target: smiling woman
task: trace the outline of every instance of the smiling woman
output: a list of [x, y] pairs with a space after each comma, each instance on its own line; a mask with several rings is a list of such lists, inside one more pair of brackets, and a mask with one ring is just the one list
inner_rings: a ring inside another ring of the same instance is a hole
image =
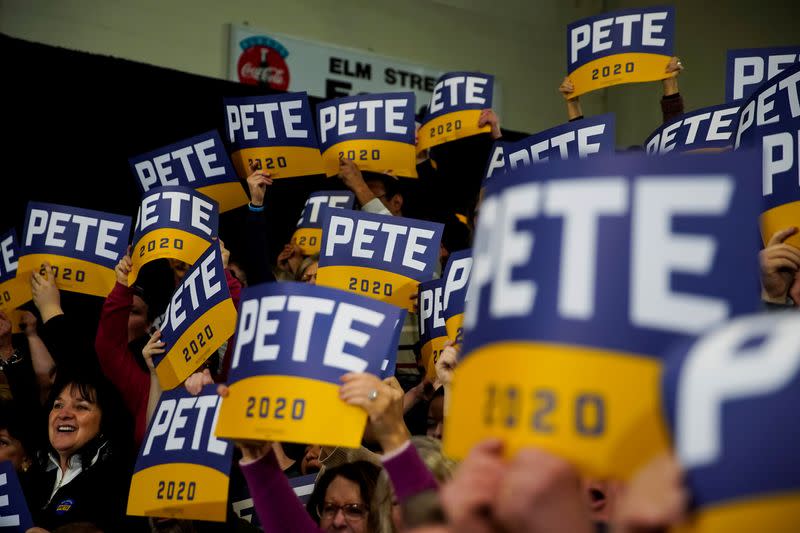
[[63, 525], [76, 522], [89, 522], [107, 531], [122, 531], [121, 519], [125, 514], [124, 510], [130, 478], [130, 463], [117, 435], [121, 412], [115, 392], [103, 377], [87, 377], [85, 372], [81, 377], [60, 376], [47, 403], [49, 408], [48, 423], [49, 453], [42, 457], [34, 497], [29, 503], [36, 525], [51, 530]]

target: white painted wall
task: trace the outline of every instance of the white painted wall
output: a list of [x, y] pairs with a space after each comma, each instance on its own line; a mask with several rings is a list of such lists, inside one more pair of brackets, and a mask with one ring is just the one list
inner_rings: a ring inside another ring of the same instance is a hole
[[[502, 81], [504, 109], [503, 125], [516, 130], [534, 132], [566, 121], [564, 103], [556, 89], [565, 73], [565, 26], [573, 20], [608, 10], [635, 6], [673, 3], [677, 10], [676, 49], [688, 68], [679, 81], [689, 109], [720, 103], [723, 97], [725, 51], [729, 48], [797, 44], [800, 39], [800, 0], [523, 0], [35, 0], [0, 0], [0, 32], [32, 41], [125, 58], [202, 75], [225, 78], [227, 62], [227, 23], [246, 23], [253, 27], [369, 51], [446, 70], [478, 70], [494, 74]], [[660, 122], [660, 82], [616, 87], [581, 97], [586, 115], [616, 111], [619, 145], [640, 144]]]
[[565, 70], [564, 28], [571, 19], [587, 16], [599, 9], [600, 0], [580, 0], [576, 2], [512, 0], [489, 2], [481, 0], [216, 0], [144, 0], [140, 1], [106, 0], [0, 0], [0, 31], [18, 38], [134, 60], [216, 78], [226, 78], [227, 53], [226, 24], [247, 23], [252, 27], [368, 51], [446, 70], [478, 70], [493, 74], [502, 81], [504, 109], [513, 111], [502, 117], [504, 127], [531, 132], [556, 125], [565, 119], [564, 105], [556, 90]]

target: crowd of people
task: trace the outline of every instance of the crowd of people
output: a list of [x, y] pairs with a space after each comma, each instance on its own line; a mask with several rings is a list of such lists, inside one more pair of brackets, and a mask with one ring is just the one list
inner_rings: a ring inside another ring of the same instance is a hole
[[[312, 443], [238, 441], [231, 481], [245, 483], [263, 531], [449, 532], [529, 531], [533, 532], [656, 531], [680, 522], [690, 511], [690, 495], [683, 483], [680, 465], [673, 456], [660, 456], [629, 482], [585, 478], [569, 462], [547, 451], [530, 447], [506, 461], [501, 440], [482, 441], [459, 465], [441, 453], [446, 395], [458, 363], [458, 347], [450, 343], [436, 362], [436, 380], [426, 379], [420, 363], [416, 318], [413, 313], [405, 325], [398, 349], [397, 375], [383, 380], [369, 373], [344, 374], [339, 395], [343, 402], [366, 410], [368, 421], [361, 449], [332, 448]], [[117, 283], [105, 299], [92, 343], [75, 338], [76, 323], [91, 319], [64, 307], [50, 264], [30, 276], [33, 304], [23, 309], [19, 334], [12, 335], [11, 318], [0, 311], [0, 378], [5, 384], [0, 412], [0, 461], [10, 460], [18, 474], [38, 532], [165, 531], [173, 532], [258, 530], [230, 508], [225, 523], [125, 516], [133, 464], [162, 391], [152, 360], [165, 351], [158, 327], [172, 291], [191, 266], [174, 259], [155, 261], [133, 286], [127, 284], [132, 261], [128, 254], [116, 265]], [[459, 188], [445, 192], [432, 187], [424, 197], [391, 174], [362, 171], [354, 160], [340, 159], [338, 179], [353, 193], [361, 210], [388, 216], [413, 216], [433, 212], [446, 225], [440, 253], [443, 266], [451, 253], [470, 247], [484, 170], [494, 141], [503, 137], [497, 115], [489, 108], [482, 112], [479, 126], [490, 125], [491, 132], [435, 147], [417, 162], [421, 182], [430, 184], [458, 177]], [[220, 243], [228, 288], [237, 307], [243, 286], [289, 281], [316, 284], [319, 255], [305, 255], [296, 242], [287, 242], [277, 257], [271, 257], [266, 241], [277, 237], [265, 221], [264, 204], [274, 182], [268, 171], [251, 168], [245, 182], [250, 201], [244, 210], [247, 245], [236, 258]], [[752, 250], [760, 259], [764, 311], [797, 310], [800, 302], [800, 250], [784, 242], [798, 232], [798, 226], [777, 231], [762, 250]], [[218, 383], [223, 398], [233, 342], [228, 342], [183, 383], [187, 391], [197, 395], [206, 384]], [[668, 65], [661, 103], [665, 123], [684, 112], [677, 77], [684, 65], [675, 57]], [[288, 478], [318, 473], [313, 492], [305, 505], [295, 495]], [[567, 120], [582, 120], [583, 114], [568, 77], [557, 90], [566, 98]]]

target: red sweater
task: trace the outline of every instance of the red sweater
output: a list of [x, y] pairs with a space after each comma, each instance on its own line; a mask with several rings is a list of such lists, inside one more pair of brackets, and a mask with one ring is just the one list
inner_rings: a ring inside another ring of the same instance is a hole
[[[104, 303], [99, 322], [95, 342], [95, 347], [100, 365], [105, 375], [120, 392], [127, 408], [135, 420], [135, 438], [138, 446], [143, 440], [147, 425], [146, 419], [150, 382], [150, 375], [138, 365], [128, 347], [128, 320], [133, 301], [133, 290], [117, 282]], [[240, 283], [225, 269], [225, 276], [234, 306], [238, 310], [241, 288]], [[224, 358], [223, 366], [226, 375], [230, 362], [231, 342]]]

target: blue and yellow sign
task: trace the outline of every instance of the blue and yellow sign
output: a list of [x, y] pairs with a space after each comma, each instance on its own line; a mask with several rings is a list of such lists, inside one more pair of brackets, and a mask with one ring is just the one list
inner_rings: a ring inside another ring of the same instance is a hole
[[16, 231], [12, 229], [0, 236], [0, 311], [5, 312], [11, 321], [13, 333], [19, 333], [19, 314], [15, 311], [18, 307], [31, 300], [32, 296], [29, 276], [16, 276], [18, 265], [19, 250], [16, 235]]
[[353, 96], [331, 100], [317, 105], [319, 139], [326, 176], [336, 176], [339, 171], [339, 160], [343, 158], [351, 159], [363, 170], [383, 173], [391, 170], [394, 176], [416, 178], [415, 120], [415, 95], [411, 92], [400, 92]]
[[319, 253], [322, 237], [322, 213], [325, 208], [342, 209], [352, 209], [355, 201], [354, 193], [347, 191], [319, 191], [311, 194], [305, 204], [292, 239], [302, 250], [304, 255], [311, 255]]
[[173, 186], [183, 186], [195, 189], [218, 202], [221, 213], [247, 204], [248, 199], [244, 189], [230, 161], [217, 131], [213, 130], [129, 159], [130, 166], [137, 179], [137, 184], [144, 194], [158, 187]]
[[582, 19], [567, 26], [567, 73], [575, 88], [570, 98], [598, 89], [625, 83], [654, 81], [671, 77], [676, 73], [667, 74], [665, 70], [673, 54], [673, 44], [675, 21], [674, 7], [662, 6], [656, 7], [631, 9], [607, 13]]
[[12, 462], [3, 460], [0, 464], [0, 530], [16, 533], [24, 533], [34, 526], [22, 489]]
[[585, 158], [598, 154], [609, 154], [614, 152], [615, 146], [615, 117], [614, 113], [610, 113], [585, 119], [570, 122], [532, 135], [522, 140], [511, 143], [505, 143], [503, 151], [505, 160], [504, 165], [509, 173], [519, 167], [546, 161]]
[[250, 167], [268, 172], [272, 178], [277, 179], [323, 174], [324, 170], [307, 94], [300, 92], [249, 97], [224, 99], [226, 134], [231, 147], [231, 158], [238, 174], [244, 179], [250, 172]]
[[234, 439], [274, 440], [358, 448], [366, 423], [366, 411], [346, 404], [338, 396], [341, 376], [348, 372], [368, 372], [380, 377], [382, 363], [393, 344], [397, 320], [402, 318], [400, 309], [371, 299], [316, 285], [289, 282], [263, 284], [244, 289], [240, 304], [234, 352], [229, 377], [229, 394], [222, 403], [217, 435]]
[[444, 290], [442, 300], [442, 313], [446, 324], [447, 336], [456, 345], [461, 345], [463, 341], [463, 314], [468, 292], [468, 284], [472, 263], [472, 249], [466, 249], [451, 254], [442, 276], [444, 280]]
[[166, 355], [153, 357], [161, 388], [168, 390], [178, 386], [200, 366], [211, 355], [235, 333], [236, 311], [229, 293], [218, 243], [213, 243], [187, 272], [171, 298], [161, 326], [161, 339], [165, 344]]
[[[667, 449], [664, 424], [650, 414], [657, 410], [662, 349], [673, 341], [695, 335], [731, 316], [754, 311], [760, 305], [751, 288], [758, 284], [758, 270], [751, 244], [757, 233], [753, 224], [758, 212], [757, 184], [751, 178], [760, 166], [753, 153], [728, 153], [709, 156], [652, 158], [642, 154], [549, 163], [523, 168], [487, 185], [479, 219], [463, 325], [465, 336], [463, 355], [456, 370], [444, 436], [445, 452], [462, 459], [474, 444], [489, 436], [501, 438], [510, 457], [522, 446], [539, 446], [570, 460], [586, 474], [602, 478], [629, 475], [654, 452]], [[616, 455], [621, 443], [629, 445], [627, 453]]]
[[[762, 171], [757, 174], [762, 176], [763, 210], [760, 221], [763, 242], [767, 243], [775, 232], [800, 224], [800, 101], [798, 97], [800, 90], [800, 64], [795, 64], [757, 89], [741, 106], [737, 122], [735, 149], [755, 149], [762, 156]], [[796, 234], [784, 241], [800, 249], [800, 235]]]
[[800, 532], [800, 464], [797, 459], [800, 435], [794, 420], [800, 396], [800, 316], [794, 313], [752, 315], [734, 320], [676, 351], [667, 361], [663, 379], [663, 404], [676, 454], [683, 469], [685, 482], [691, 495], [693, 515], [678, 531], [697, 533], [745, 531]]
[[662, 125], [653, 132], [645, 142], [646, 152], [650, 155], [663, 155], [670, 152], [720, 151], [732, 148], [734, 141], [733, 137], [736, 130], [736, 117], [739, 110], [739, 103], [712, 106], [681, 114], [679, 117]]
[[785, 69], [800, 61], [800, 46], [740, 49], [729, 50], [727, 54], [726, 71], [725, 102], [731, 102], [749, 97], [763, 83], [778, 75]]
[[159, 188], [145, 194], [142, 198], [134, 231], [132, 251], [132, 268], [129, 277], [129, 285], [135, 281], [141, 266], [156, 259], [169, 258], [177, 259], [191, 265], [203, 254], [217, 235], [219, 214], [217, 202], [188, 187], [171, 186]]
[[417, 151], [421, 152], [435, 146], [458, 139], [491, 131], [491, 125], [478, 126], [481, 111], [492, 107], [494, 76], [472, 72], [450, 72], [439, 78], [434, 88], [429, 106], [418, 133]]
[[422, 366], [426, 369], [426, 378], [435, 379], [436, 375], [435, 365], [448, 339], [445, 320], [442, 314], [443, 303], [444, 279], [440, 278], [424, 282], [419, 284], [419, 296], [418, 300], [419, 310], [418, 318], [419, 322], [419, 342]]
[[127, 511], [127, 515], [177, 518], [191, 520], [225, 521], [226, 516], [230, 468], [232, 464], [233, 445], [214, 436], [220, 412], [221, 399], [216, 392], [216, 385], [206, 385], [198, 396], [190, 395], [183, 387], [163, 393], [152, 419], [137, 459], [131, 483]]
[[443, 225], [426, 221], [368, 213], [361, 211], [326, 210], [323, 216], [323, 232], [317, 280], [317, 284], [332, 287], [368, 296], [412, 311], [411, 296], [417, 293], [417, 283], [432, 279], [439, 256]]
[[490, 156], [487, 162], [486, 169], [484, 175], [484, 181], [488, 180], [497, 175], [503, 175], [506, 173], [504, 152], [505, 148], [505, 142], [498, 140], [494, 142]]
[[406, 318], [407, 311], [402, 308], [400, 315], [395, 324], [394, 335], [388, 353], [383, 361], [381, 365], [381, 374], [378, 376], [382, 379], [394, 376], [396, 372], [397, 354], [397, 350], [400, 343], [400, 339]]
[[32, 271], [43, 272], [41, 263], [48, 262], [54, 267], [56, 281], [59, 289], [104, 297], [110, 293], [116, 282], [115, 267], [126, 251], [131, 223], [131, 217], [60, 205], [28, 202], [23, 237], [17, 271], [17, 278], [29, 279]]

